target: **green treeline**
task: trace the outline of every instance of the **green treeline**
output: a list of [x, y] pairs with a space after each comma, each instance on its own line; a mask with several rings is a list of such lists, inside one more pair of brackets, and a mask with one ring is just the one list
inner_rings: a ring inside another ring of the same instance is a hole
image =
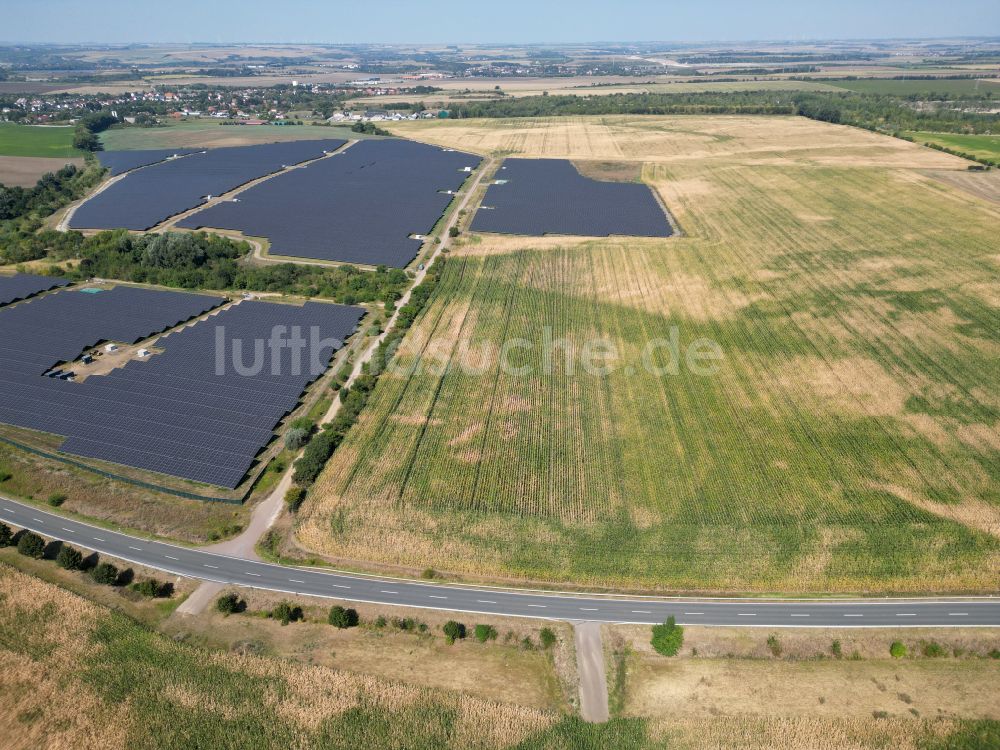
[[1000, 116], [983, 111], [991, 108], [993, 97], [988, 93], [928, 104], [925, 108], [916, 107], [912, 97], [850, 92], [741, 91], [737, 92], [656, 93], [577, 96], [569, 95], [528, 97], [455, 104], [449, 112], [451, 118], [483, 117], [498, 118], [571, 115], [644, 114], [725, 114], [800, 115], [815, 119], [893, 133], [905, 130], [972, 133], [995, 132], [1000, 124]]

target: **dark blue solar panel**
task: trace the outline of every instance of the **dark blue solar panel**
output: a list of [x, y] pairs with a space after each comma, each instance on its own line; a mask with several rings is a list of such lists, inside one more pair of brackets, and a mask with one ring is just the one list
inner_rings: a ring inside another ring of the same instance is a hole
[[[76, 360], [82, 352], [102, 340], [135, 343], [218, 306], [223, 300], [209, 296], [119, 287], [96, 294], [65, 290], [0, 312], [0, 422], [65, 436], [61, 451], [233, 489], [242, 481], [261, 449], [271, 441], [275, 427], [297, 404], [303, 390], [326, 369], [330, 359], [357, 326], [363, 309], [312, 302], [301, 306], [244, 301], [157, 339], [150, 357], [128, 362], [124, 367], [72, 383], [43, 375], [59, 362]], [[292, 341], [296, 346], [282, 346], [273, 351], [265, 344], [272, 340]]]
[[28, 298], [45, 291], [68, 285], [69, 281], [61, 278], [28, 274], [16, 274], [12, 276], [0, 275], [0, 306]]
[[591, 236], [622, 235], [664, 237], [672, 235], [671, 225], [648, 185], [634, 183], [602, 182], [582, 176], [570, 161], [557, 159], [506, 159], [496, 175], [497, 183], [490, 185], [471, 226], [473, 231], [529, 235], [557, 234]]
[[216, 204], [183, 219], [177, 225], [188, 228], [210, 228], [239, 230], [248, 235], [269, 238], [271, 254], [400, 267], [405, 267], [416, 255], [422, 243], [409, 235], [428, 233], [443, 214], [454, 195], [470, 174], [464, 169], [477, 167], [480, 157], [403, 140], [364, 140], [333, 156], [273, 178], [242, 192], [235, 201]]
[[197, 206], [208, 196], [218, 196], [260, 177], [279, 171], [283, 168], [316, 158], [343, 145], [346, 141], [332, 139], [317, 141], [298, 141], [216, 149], [153, 165], [132, 173], [98, 193], [77, 208], [70, 220], [72, 228], [146, 230], [173, 216]]
[[157, 149], [155, 150], [116, 151], [105, 151], [97, 152], [97, 157], [100, 164], [109, 169], [111, 177], [142, 167], [157, 163], [173, 157], [197, 153], [197, 150], [187, 149]]

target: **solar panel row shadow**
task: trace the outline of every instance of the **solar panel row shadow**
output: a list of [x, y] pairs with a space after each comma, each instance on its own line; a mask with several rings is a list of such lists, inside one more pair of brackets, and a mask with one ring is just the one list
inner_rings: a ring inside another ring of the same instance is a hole
[[68, 285], [69, 281], [61, 278], [28, 274], [16, 274], [12, 276], [0, 275], [0, 307], [17, 301], [27, 299], [37, 294], [56, 288]]
[[671, 225], [648, 185], [633, 183], [603, 182], [584, 177], [569, 160], [553, 159], [506, 159], [497, 173], [495, 183], [490, 185], [471, 225], [473, 231], [539, 236], [549, 234], [592, 236], [626, 235], [635, 236], [666, 237], [672, 234]]
[[101, 165], [109, 169], [111, 176], [116, 176], [140, 167], [148, 166], [168, 159], [175, 156], [182, 156], [197, 153], [197, 149], [157, 149], [153, 150], [115, 151], [101, 151], [96, 154], [98, 160]]
[[219, 203], [184, 218], [179, 227], [230, 229], [271, 240], [271, 254], [404, 268], [418, 253], [422, 241], [409, 238], [412, 234], [427, 234], [441, 217], [457, 191], [480, 160], [477, 156], [404, 140], [363, 140], [334, 156], [272, 178], [241, 193], [236, 200]]
[[177, 329], [157, 339], [153, 354], [107, 373], [72, 383], [44, 375], [56, 364], [75, 359], [99, 341], [138, 342], [220, 305], [221, 297], [119, 287], [99, 294], [65, 291], [0, 312], [0, 422], [65, 436], [61, 451], [228, 488], [239, 485], [262, 448], [272, 439], [275, 426], [296, 406], [306, 385], [320, 375], [364, 315], [361, 308], [315, 303], [298, 306], [248, 301], [233, 305], [188, 327]]
[[219, 196], [253, 180], [279, 171], [283, 168], [316, 158], [343, 145], [347, 141], [336, 139], [310, 141], [294, 141], [269, 144], [213, 149], [174, 160], [165, 161], [131, 173], [95, 195], [76, 209], [70, 221], [72, 228], [146, 230], [173, 216], [198, 206], [208, 196]]

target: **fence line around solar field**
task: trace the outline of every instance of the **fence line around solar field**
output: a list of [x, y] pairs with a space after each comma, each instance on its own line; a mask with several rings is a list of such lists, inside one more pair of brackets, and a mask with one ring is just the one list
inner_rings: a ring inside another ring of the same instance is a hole
[[244, 492], [242, 496], [235, 498], [212, 497], [170, 488], [108, 472], [72, 459], [43, 451], [2, 436], [0, 436], [0, 441], [14, 447], [42, 457], [57, 461], [115, 480], [124, 482], [139, 487], [187, 499], [210, 502], [218, 502], [236, 505], [242, 505], [249, 495], [252, 487]]

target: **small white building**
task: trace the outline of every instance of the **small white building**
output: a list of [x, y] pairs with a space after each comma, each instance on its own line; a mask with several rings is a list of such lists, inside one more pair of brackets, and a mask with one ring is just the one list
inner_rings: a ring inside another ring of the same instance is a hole
[[113, 343], [108, 343], [104, 348], [105, 352], [110, 353], [116, 352], [118, 350], [118, 346]]
[[150, 355], [150, 351], [147, 349], [143, 348], [138, 350], [137, 355], [138, 357], [142, 358], [146, 357]]

